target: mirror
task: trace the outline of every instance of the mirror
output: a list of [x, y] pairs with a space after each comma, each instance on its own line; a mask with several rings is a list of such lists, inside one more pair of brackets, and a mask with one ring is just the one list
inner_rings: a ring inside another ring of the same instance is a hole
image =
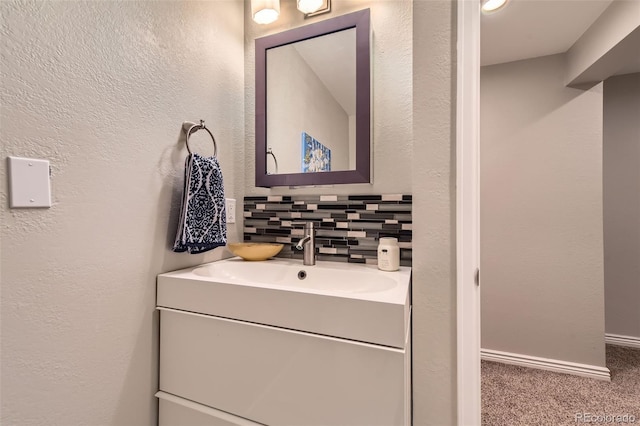
[[266, 187], [370, 182], [370, 136], [371, 132], [370, 73], [370, 43], [369, 10], [367, 9], [284, 32], [256, 39], [256, 186]]

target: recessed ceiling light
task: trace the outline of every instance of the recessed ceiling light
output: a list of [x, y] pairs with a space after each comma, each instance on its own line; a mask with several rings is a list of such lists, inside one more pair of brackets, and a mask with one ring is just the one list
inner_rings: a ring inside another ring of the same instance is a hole
[[482, 5], [481, 9], [483, 13], [491, 13], [495, 12], [499, 10], [505, 6], [507, 2], [507, 0], [482, 0]]

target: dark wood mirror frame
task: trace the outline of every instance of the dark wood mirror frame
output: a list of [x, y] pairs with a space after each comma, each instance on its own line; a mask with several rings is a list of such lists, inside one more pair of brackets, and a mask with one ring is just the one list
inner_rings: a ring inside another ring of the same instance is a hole
[[[256, 93], [255, 116], [255, 181], [257, 187], [320, 185], [356, 183], [369, 183], [371, 174], [371, 87], [370, 42], [370, 10], [366, 9], [264, 37], [255, 40], [255, 89]], [[306, 173], [267, 174], [266, 160], [267, 154], [267, 91], [266, 66], [267, 50], [273, 48], [349, 29], [356, 28], [356, 169], [352, 170]]]

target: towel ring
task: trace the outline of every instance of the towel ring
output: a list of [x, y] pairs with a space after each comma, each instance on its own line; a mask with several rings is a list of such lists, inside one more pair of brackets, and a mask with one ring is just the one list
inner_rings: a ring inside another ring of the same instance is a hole
[[210, 136], [213, 142], [214, 150], [214, 156], [218, 155], [217, 154], [217, 145], [214, 137], [210, 130], [206, 127], [204, 121], [200, 119], [200, 124], [192, 123], [194, 122], [185, 121], [182, 126], [184, 131], [186, 135], [186, 146], [189, 154], [193, 154], [189, 146], [189, 138], [191, 134], [201, 129], [205, 129]]
[[277, 159], [271, 147], [269, 147], [266, 152], [267, 157], [269, 155], [271, 155], [272, 156], [275, 163], [275, 174], [278, 174], [278, 164]]

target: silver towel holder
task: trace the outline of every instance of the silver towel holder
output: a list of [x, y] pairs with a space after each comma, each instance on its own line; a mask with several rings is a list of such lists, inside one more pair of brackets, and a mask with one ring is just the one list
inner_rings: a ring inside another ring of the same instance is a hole
[[217, 154], [217, 145], [214, 137], [210, 130], [205, 126], [204, 120], [200, 120], [200, 124], [188, 121], [183, 122], [182, 127], [185, 133], [186, 137], [186, 146], [189, 154], [193, 154], [189, 146], [189, 138], [191, 134], [199, 130], [204, 129], [210, 135], [213, 142], [214, 150], [214, 156], [218, 155]]
[[[275, 163], [275, 173], [278, 174], [278, 164], [277, 159], [271, 147], [269, 147], [266, 152], [266, 155], [270, 155], [272, 156]], [[268, 174], [270, 174], [269, 172]]]

